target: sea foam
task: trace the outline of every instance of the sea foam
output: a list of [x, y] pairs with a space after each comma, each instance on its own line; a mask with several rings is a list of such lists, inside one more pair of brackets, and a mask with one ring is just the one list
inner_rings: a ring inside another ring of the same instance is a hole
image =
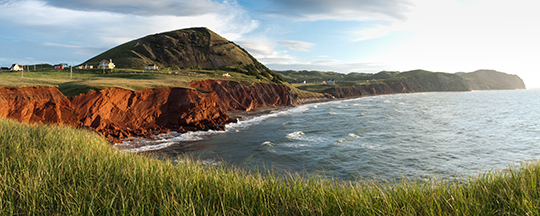
[[173, 132], [156, 136], [152, 139], [138, 138], [133, 138], [112, 146], [123, 152], [136, 153], [160, 150], [181, 142], [199, 141], [213, 135], [222, 133], [239, 132], [239, 131], [262, 122], [267, 119], [290, 115], [304, 112], [309, 110], [318, 106], [320, 104], [309, 104], [307, 105], [299, 106], [284, 110], [274, 111], [268, 114], [252, 117], [246, 117], [237, 119], [237, 122], [230, 123], [226, 125], [226, 129], [223, 131], [215, 131], [211, 130], [207, 131], [197, 131], [182, 133]]

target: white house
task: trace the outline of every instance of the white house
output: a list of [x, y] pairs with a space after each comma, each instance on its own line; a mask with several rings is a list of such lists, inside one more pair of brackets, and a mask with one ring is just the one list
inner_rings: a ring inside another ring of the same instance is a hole
[[115, 68], [115, 66], [113, 62], [112, 64], [112, 59], [108, 60], [103, 59], [105, 60], [100, 61], [98, 65], [98, 68], [101, 69], [111, 69]]
[[13, 64], [10, 69], [12, 71], [22, 71], [24, 70], [23, 66], [17, 64]]
[[159, 70], [159, 67], [157, 65], [153, 64], [151, 65], [147, 65], [145, 68], [145, 70]]
[[326, 81], [326, 84], [329, 85], [335, 85], [335, 80], [333, 79], [328, 79], [328, 81]]

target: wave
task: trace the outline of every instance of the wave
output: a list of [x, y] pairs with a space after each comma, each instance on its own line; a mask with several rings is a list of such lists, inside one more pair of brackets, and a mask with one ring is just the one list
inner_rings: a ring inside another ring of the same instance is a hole
[[304, 132], [300, 131], [295, 131], [297, 132], [290, 133], [286, 135], [286, 139], [287, 138], [291, 140], [301, 141], [316, 142], [323, 142], [327, 140], [323, 138], [318, 138], [306, 136]]
[[317, 103], [294, 107], [289, 109], [278, 111], [272, 111], [271, 113], [259, 116], [251, 117], [246, 117], [239, 119], [235, 122], [227, 124], [224, 131], [216, 131], [212, 130], [206, 131], [196, 131], [183, 133], [171, 132], [167, 134], [161, 134], [156, 136], [152, 139], [138, 138], [133, 138], [112, 146], [123, 152], [136, 153], [160, 150], [181, 142], [199, 141], [216, 134], [224, 133], [237, 132], [241, 130], [260, 123], [267, 119], [296, 114], [304, 112], [317, 107], [322, 103]]
[[[161, 149], [166, 148], [175, 144], [177, 142], [167, 142], [158, 144], [150, 145], [145, 145], [140, 147], [132, 148], [121, 149], [122, 152], [131, 153], [137, 153], [144, 152], [153, 151]], [[119, 148], [119, 145], [125, 144], [123, 143], [121, 144], [117, 144], [112, 147]]]

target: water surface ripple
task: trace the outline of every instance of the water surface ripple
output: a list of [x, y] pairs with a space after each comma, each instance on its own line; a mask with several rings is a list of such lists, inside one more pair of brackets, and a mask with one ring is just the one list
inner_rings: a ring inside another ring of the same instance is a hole
[[540, 158], [540, 89], [530, 90], [455, 92], [442, 92], [386, 95], [306, 105], [253, 118], [241, 120], [229, 126], [226, 132], [199, 132], [184, 134], [169, 134], [152, 141], [137, 140], [117, 145], [117, 147], [132, 152], [149, 151], [169, 157], [175, 157], [186, 152], [203, 160], [214, 161], [224, 160], [230, 163], [252, 167], [269, 166], [278, 171], [306, 172], [312, 175], [323, 175], [348, 180], [371, 178], [390, 180], [404, 178], [419, 179], [436, 178], [450, 178], [482, 172], [495, 168], [505, 168], [518, 162]]

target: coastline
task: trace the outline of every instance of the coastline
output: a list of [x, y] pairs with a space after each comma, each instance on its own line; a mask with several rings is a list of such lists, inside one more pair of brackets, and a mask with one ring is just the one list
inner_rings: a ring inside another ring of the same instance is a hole
[[263, 115], [268, 114], [274, 111], [279, 111], [287, 109], [293, 107], [295, 107], [307, 104], [327, 102], [331, 101], [351, 99], [354, 98], [365, 97], [363, 96], [359, 96], [355, 97], [339, 98], [332, 97], [332, 98], [328, 97], [312, 98], [303, 98], [297, 99], [292, 105], [288, 106], [267, 106], [258, 108], [254, 110], [246, 111], [229, 111], [224, 114], [229, 116], [231, 122], [233, 122], [240, 118], [249, 117], [254, 117]]

